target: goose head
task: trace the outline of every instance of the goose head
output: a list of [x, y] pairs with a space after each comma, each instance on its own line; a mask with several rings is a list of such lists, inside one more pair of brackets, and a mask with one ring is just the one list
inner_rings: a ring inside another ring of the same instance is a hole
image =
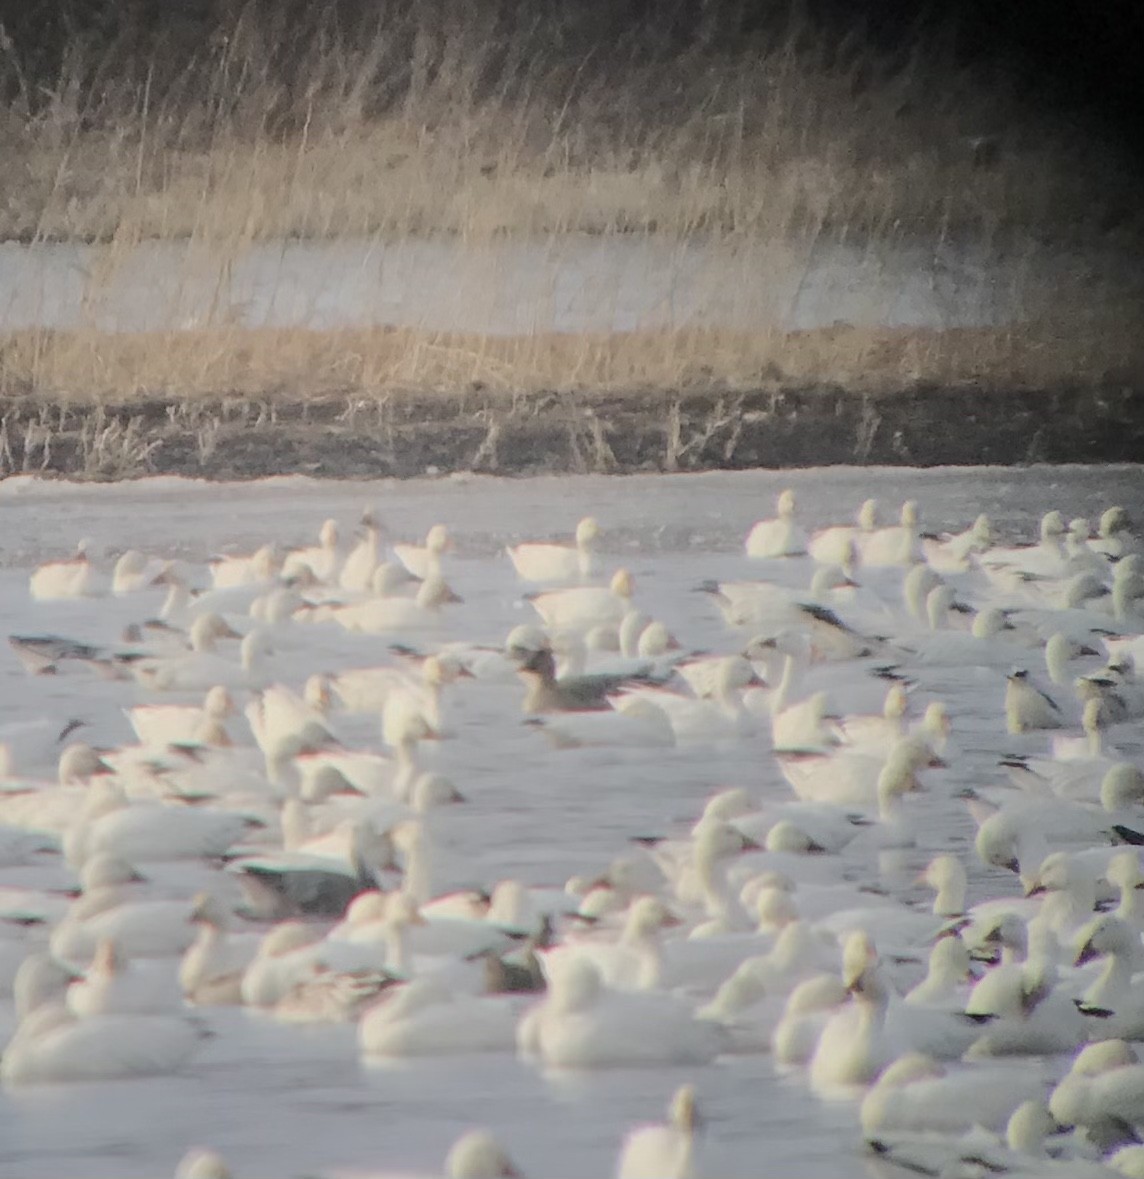
[[1122, 892], [1144, 888], [1144, 873], [1142, 873], [1138, 855], [1135, 850], [1124, 850], [1111, 857], [1105, 870], [1105, 879]]
[[902, 505], [899, 518], [900, 524], [903, 528], [910, 529], [916, 527], [919, 521], [919, 512], [916, 500], [907, 500]]
[[861, 505], [856, 516], [856, 522], [859, 529], [864, 532], [871, 532], [877, 527], [878, 501], [872, 498], [867, 498]]
[[968, 948], [959, 936], [953, 935], [939, 938], [931, 949], [928, 964], [928, 977], [935, 980], [952, 983], [964, 981], [972, 977], [971, 956]]
[[1061, 511], [1055, 509], [1043, 514], [1040, 525], [1040, 536], [1042, 543], [1049, 544], [1060, 540], [1065, 534], [1067, 530]]
[[1010, 1149], [1034, 1157], [1043, 1157], [1045, 1153], [1045, 1139], [1059, 1130], [1058, 1124], [1043, 1101], [1030, 1100], [1023, 1103], [1011, 1114], [1006, 1127], [1006, 1142]]
[[1077, 948], [1073, 965], [1082, 966], [1099, 958], [1110, 955], [1128, 958], [1134, 962], [1141, 956], [1141, 945], [1138, 933], [1124, 921], [1110, 914], [1104, 914], [1088, 922], [1077, 937]]
[[195, 1148], [188, 1152], [179, 1163], [174, 1174], [174, 1179], [233, 1179], [232, 1173], [222, 1157], [211, 1150]]
[[782, 491], [778, 496], [776, 502], [776, 512], [779, 517], [785, 519], [789, 519], [793, 517], [796, 509], [796, 497], [794, 491], [788, 488]]
[[785, 852], [800, 855], [825, 853], [825, 848], [814, 840], [807, 832], [791, 820], [784, 819], [774, 824], [767, 833], [764, 843], [765, 850], [772, 852]]
[[224, 639], [239, 639], [243, 637], [218, 613], [201, 614], [194, 620], [188, 633], [188, 639], [191, 649], [197, 652], [213, 651], [217, 641]]
[[964, 911], [967, 877], [964, 865], [956, 855], [947, 853], [936, 856], [930, 861], [919, 880], [936, 891], [933, 906], [934, 915], [949, 917], [960, 915]]
[[575, 541], [578, 548], [585, 548], [590, 547], [598, 537], [600, 531], [598, 522], [594, 517], [588, 516], [583, 518], [578, 522], [575, 532]]
[[1103, 539], [1114, 539], [1118, 534], [1130, 531], [1131, 523], [1127, 512], [1123, 507], [1115, 506], [1107, 509], [1101, 516], [1098, 527], [1099, 534]]
[[13, 998], [17, 1015], [23, 1020], [39, 1008], [57, 1003], [62, 1000], [69, 986], [84, 977], [63, 964], [48, 952], [35, 952], [28, 955], [21, 964], [13, 981]]
[[932, 630], [940, 630], [945, 626], [950, 610], [954, 607], [955, 595], [953, 588], [943, 583], [935, 586], [927, 592], [925, 599], [925, 610], [928, 623]]
[[467, 1133], [454, 1144], [446, 1157], [445, 1168], [447, 1179], [511, 1179], [522, 1176], [499, 1142], [487, 1131], [475, 1130]]
[[910, 613], [918, 619], [928, 618], [926, 607], [928, 596], [933, 590], [942, 584], [942, 578], [927, 564], [923, 562], [912, 566], [903, 579], [903, 596]]
[[1144, 800], [1144, 772], [1133, 764], [1125, 762], [1112, 766], [1105, 774], [1101, 782], [1100, 795], [1102, 805], [1107, 811], [1114, 812]]
[[127, 884], [144, 882], [147, 878], [121, 858], [105, 853], [99, 853], [86, 860], [79, 874], [80, 889], [85, 893], [104, 887], [114, 887]]
[[921, 1052], [911, 1052], [898, 1057], [881, 1073], [877, 1080], [877, 1086], [899, 1088], [921, 1081], [940, 1078], [945, 1075], [945, 1070], [931, 1057]]
[[683, 1133], [691, 1134], [701, 1127], [702, 1119], [698, 1111], [696, 1092], [693, 1085], [685, 1084], [676, 1090], [668, 1106], [668, 1119], [671, 1125]]
[[717, 819], [729, 821], [755, 813], [758, 809], [751, 799], [749, 794], [744, 788], [738, 787], [719, 791], [708, 799], [701, 816], [693, 828], [693, 832], [704, 820]]
[[653, 938], [663, 929], [682, 925], [681, 919], [669, 910], [657, 897], [643, 896], [635, 900], [629, 908], [627, 919], [620, 940], [626, 944]]
[[630, 571], [625, 568], [620, 568], [612, 576], [609, 585], [611, 592], [617, 598], [630, 601], [634, 592], [634, 579]]
[[789, 891], [774, 887], [760, 889], [756, 898], [755, 909], [758, 932], [769, 932], [783, 929], [792, 922], [798, 919], [799, 915], [794, 899]]
[[843, 945], [841, 978], [844, 987], [852, 995], [864, 994], [869, 988], [873, 980], [873, 973], [878, 963], [878, 956], [873, 940], [865, 930], [855, 930], [848, 935]]
[[1026, 958], [1028, 950], [1028, 929], [1026, 923], [1016, 914], [1004, 914], [981, 938], [983, 946], [997, 949], [998, 953], [1008, 951], [1020, 958]]
[[99, 753], [89, 745], [77, 742], [67, 746], [60, 754], [57, 767], [57, 780], [60, 785], [73, 785], [86, 783], [95, 777], [112, 773], [111, 767], [103, 761]]
[[906, 714], [908, 710], [908, 692], [904, 685], [896, 682], [887, 691], [883, 706], [883, 717], [887, 720], [892, 721], [901, 720]]
[[636, 646], [636, 655], [640, 658], [656, 658], [672, 651], [681, 650], [681, 644], [662, 621], [653, 620], [644, 627], [639, 635]]
[[435, 609], [447, 603], [459, 603], [464, 600], [452, 590], [440, 575], [432, 575], [423, 581], [416, 595], [416, 604], [422, 608]]
[[979, 639], [993, 639], [1004, 631], [1014, 629], [1004, 610], [997, 607], [990, 607], [978, 612], [973, 621], [971, 628], [972, 635]]
[[430, 554], [439, 555], [451, 550], [456, 546], [446, 525], [439, 523], [432, 526], [427, 533], [425, 541], [425, 547]]

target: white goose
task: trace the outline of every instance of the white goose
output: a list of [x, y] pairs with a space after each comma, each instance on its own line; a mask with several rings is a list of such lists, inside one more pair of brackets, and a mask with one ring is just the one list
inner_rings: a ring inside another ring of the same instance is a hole
[[87, 542], [81, 540], [73, 557], [45, 563], [33, 570], [30, 579], [30, 594], [35, 601], [47, 601], [73, 599], [88, 596], [94, 588], [94, 570], [89, 558]]
[[875, 530], [867, 534], [857, 534], [855, 540], [863, 566], [871, 567], [911, 565], [920, 559], [920, 540], [918, 528], [918, 513], [916, 501], [903, 502], [898, 525]]
[[629, 1132], [624, 1139], [615, 1172], [617, 1179], [698, 1179], [700, 1171], [696, 1157], [701, 1123], [697, 1108], [694, 1086], [684, 1085], [675, 1092], [668, 1106], [666, 1124], [654, 1124], [638, 1127]]
[[435, 524], [429, 530], [422, 546], [400, 543], [393, 545], [393, 552], [403, 567], [414, 577], [423, 581], [441, 576], [441, 564], [443, 555], [454, 547], [454, 542], [445, 524]]
[[759, 521], [750, 529], [745, 542], [746, 556], [754, 558], [769, 558], [801, 555], [807, 552], [808, 539], [804, 530], [795, 520], [796, 500], [794, 492], [786, 488], [776, 499], [776, 518]]
[[1044, 1098], [1046, 1077], [1036, 1069], [981, 1065], [950, 1071], [922, 1053], [912, 1052], [897, 1058], [881, 1075], [862, 1100], [860, 1111], [861, 1128], [868, 1139], [889, 1133], [958, 1134], [977, 1126], [992, 1130], [1001, 1129], [1021, 1103]]
[[308, 571], [320, 584], [335, 585], [339, 562], [339, 532], [337, 522], [328, 518], [320, 527], [318, 545], [292, 550], [285, 555], [282, 566], [282, 578], [287, 579], [293, 578]]
[[61, 1004], [45, 1004], [24, 1017], [0, 1059], [0, 1080], [6, 1085], [91, 1081], [136, 1076], [157, 1076], [175, 1072], [191, 1057], [200, 1040], [200, 1031], [186, 1019], [162, 1015], [99, 1015], [77, 1018]]
[[498, 996], [457, 995], [438, 978], [420, 978], [396, 987], [362, 1017], [358, 1030], [358, 1041], [361, 1051], [368, 1056], [419, 1056], [512, 1050], [515, 1042], [519, 1005], [515, 1000]]
[[193, 743], [200, 739], [205, 721], [223, 722], [235, 712], [235, 704], [229, 689], [222, 685], [215, 685], [208, 690], [201, 705], [153, 704], [137, 705], [124, 711], [141, 745], [161, 746], [180, 743]]
[[594, 546], [599, 534], [599, 525], [595, 518], [588, 516], [580, 520], [575, 530], [575, 543], [571, 545], [532, 542], [511, 546], [506, 549], [519, 578], [524, 581], [544, 583], [588, 582], [595, 573]]
[[443, 621], [442, 606], [462, 600], [439, 575], [429, 577], [422, 582], [414, 598], [392, 597], [376, 597], [332, 609], [331, 617], [347, 630], [355, 633], [378, 634], [425, 629], [437, 629]]
[[596, 967], [584, 959], [573, 959], [549, 981], [548, 997], [525, 1014], [517, 1028], [517, 1047], [522, 1054], [556, 1068], [587, 1068], [709, 1063], [723, 1048], [726, 1042], [724, 1030], [714, 1023], [696, 1019], [689, 1004], [674, 996], [655, 993], [622, 993], [606, 991]]
[[73, 983], [67, 991], [66, 1006], [77, 1017], [142, 1014], [173, 1014], [181, 1005], [181, 994], [173, 973], [152, 964], [147, 968], [131, 962], [117, 947], [113, 939], [104, 939], [99, 943], [83, 980]]
[[368, 510], [362, 515], [360, 525], [361, 535], [357, 544], [348, 554], [342, 566], [338, 579], [340, 589], [355, 593], [363, 594], [370, 591], [375, 572], [378, 567], [381, 527], [373, 513]]
[[602, 624], [620, 624], [630, 609], [635, 580], [627, 569], [621, 568], [614, 573], [607, 587], [589, 586], [555, 590], [527, 596], [533, 608], [550, 631], [569, 630], [586, 630]]
[[810, 556], [819, 564], [845, 566], [855, 563], [858, 547], [857, 536], [871, 534], [877, 527], [877, 501], [871, 498], [864, 501], [857, 512], [855, 525], [835, 525], [816, 531], [811, 537], [807, 547]]

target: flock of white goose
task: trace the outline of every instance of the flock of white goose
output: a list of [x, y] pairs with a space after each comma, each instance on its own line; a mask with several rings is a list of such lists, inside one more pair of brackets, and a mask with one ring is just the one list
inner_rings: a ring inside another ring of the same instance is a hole
[[[851, 523], [808, 533], [789, 490], [745, 539], [753, 577], [696, 586], [695, 609], [723, 614], [724, 651], [699, 653], [640, 608], [640, 588], [627, 569], [606, 569], [595, 519], [581, 520], [572, 543], [522, 543], [507, 552], [534, 614], [497, 646], [440, 639], [443, 619], [464, 620], [462, 565], [442, 524], [419, 545], [391, 544], [369, 511], [349, 547], [327, 520], [314, 547], [217, 558], [201, 569], [131, 551], [104, 569], [85, 552], [35, 569], [30, 581], [44, 629], [9, 639], [30, 675], [88, 676], [94, 692], [120, 691], [134, 741], [93, 749], [67, 715], [0, 727], [0, 997], [10, 996], [18, 1020], [0, 1058], [4, 1087], [170, 1074], [194, 1065], [217, 1005], [243, 1006], [258, 1020], [355, 1023], [363, 1058], [513, 1052], [547, 1070], [687, 1065], [695, 1079], [673, 1095], [664, 1123], [634, 1129], [620, 1146], [616, 1175], [657, 1179], [705, 1175], [701, 1098], [707, 1065], [734, 1054], [768, 1053], [819, 1098], [856, 1101], [867, 1151], [925, 1175], [1144, 1175], [1144, 1068], [1131, 1044], [1144, 1038], [1144, 771], [1126, 755], [1144, 715], [1144, 550], [1122, 508], [1106, 510], [1097, 530], [1050, 510], [1031, 543], [1000, 545], [984, 515], [958, 536], [924, 534], [913, 502], [888, 526], [868, 500]], [[625, 748], [648, 823], [607, 867], [565, 881], [475, 880], [460, 890], [434, 821], [444, 807], [486, 805], [431, 768], [436, 743], [469, 739], [450, 719], [457, 700], [494, 691], [558, 760], [568, 748]], [[747, 747], [759, 774], [717, 790], [674, 832], [638, 766], [688, 745]], [[998, 741], [1005, 755], [960, 794], [977, 830], [969, 846], [934, 846], [927, 795], [951, 796], [944, 767]], [[140, 606], [122, 641], [100, 645], [57, 632], [52, 601], [111, 597]], [[470, 1131], [448, 1151], [443, 1173], [458, 1179], [518, 1174], [509, 1149], [487, 1130]], [[942, 696], [968, 688], [998, 703], [991, 737], [961, 729]], [[913, 887], [882, 886], [879, 865], [895, 854], [927, 864]], [[182, 1179], [228, 1175], [223, 1159], [200, 1149], [179, 1164]], [[274, 659], [284, 649], [318, 669], [304, 682], [281, 682]], [[58, 887], [23, 884], [29, 867], [58, 868]], [[971, 876], [1000, 894], [970, 903]]]

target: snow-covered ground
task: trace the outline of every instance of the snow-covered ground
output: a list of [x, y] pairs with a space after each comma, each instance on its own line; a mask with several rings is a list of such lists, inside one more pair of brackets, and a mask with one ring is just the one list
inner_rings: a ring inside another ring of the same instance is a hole
[[[873, 494], [891, 511], [907, 496], [918, 499], [927, 528], [958, 527], [986, 510], [1003, 535], [1028, 538], [1045, 508], [1093, 518], [1113, 502], [1144, 519], [1144, 470], [1135, 466], [918, 471], [841, 469], [664, 476], [540, 478], [516, 481], [474, 477], [375, 483], [329, 483], [289, 477], [231, 486], [162, 478], [99, 487], [13, 478], [0, 483], [0, 634], [47, 631], [112, 642], [126, 622], [154, 614], [159, 590], [128, 598], [38, 604], [28, 599], [28, 570], [85, 538], [101, 562], [128, 547], [199, 562], [211, 553], [308, 542], [328, 515], [351, 527], [365, 504], [374, 505], [394, 539], [412, 539], [444, 520], [459, 540], [447, 574], [465, 603], [449, 611], [442, 636], [498, 641], [531, 612], [501, 546], [522, 537], [564, 535], [586, 511], [601, 519], [607, 563], [633, 569], [640, 608], [666, 621], [688, 647], [733, 651], [737, 642], [696, 584], [705, 579], [755, 575], [759, 570], [742, 556], [742, 538], [752, 521], [771, 514], [775, 492], [791, 485], [809, 527], [848, 518], [862, 499]], [[164, 1176], [187, 1147], [201, 1143], [219, 1149], [242, 1178], [438, 1167], [451, 1140], [474, 1123], [495, 1130], [527, 1176], [580, 1179], [608, 1174], [625, 1128], [659, 1114], [674, 1085], [691, 1078], [698, 1086], [715, 1175], [853, 1176], [860, 1165], [855, 1105], [813, 1100], [800, 1079], [777, 1076], [766, 1055], [736, 1057], [699, 1070], [620, 1070], [575, 1077], [542, 1076], [532, 1066], [498, 1055], [366, 1068], [359, 1062], [352, 1027], [281, 1027], [239, 1010], [204, 1013], [216, 1035], [182, 1075], [165, 1079], [37, 1088], [0, 1092], [0, 1179]], [[552, 750], [520, 721], [518, 684], [458, 689], [448, 721], [455, 735], [428, 755], [470, 799], [441, 816], [440, 837], [455, 855], [454, 876], [487, 884], [507, 875], [558, 885], [571, 873], [602, 868], [634, 835], [682, 829], [716, 786], [781, 789], [775, 765], [756, 741], [687, 745], [668, 751]], [[851, 867], [903, 891], [935, 847], [964, 849], [973, 828], [952, 792], [971, 781], [989, 780], [1007, 743], [999, 724], [1004, 677], [985, 672], [946, 694], [962, 758], [926, 797], [921, 846], [893, 859]], [[28, 678], [4, 645], [0, 650], [0, 720], [6, 724], [44, 717], [84, 719], [92, 742], [124, 743], [130, 734], [120, 708], [136, 699], [135, 685], [74, 676]], [[314, 628], [299, 645], [284, 641], [274, 659], [274, 674], [297, 684], [306, 671], [383, 658], [386, 639], [347, 641], [336, 629]], [[0, 870], [0, 886], [62, 887], [71, 879], [59, 866]], [[985, 876], [971, 853], [973, 894], [1014, 888], [1012, 876]], [[0, 1025], [10, 1026], [11, 1011], [0, 1006]]]
[[[952, 242], [870, 248], [821, 239], [791, 244], [668, 243], [654, 238], [569, 235], [536, 243], [510, 239], [479, 243], [419, 240], [255, 243], [234, 255], [179, 242], [150, 241], [130, 250], [94, 245], [0, 243], [0, 330], [34, 327], [129, 331], [214, 325], [325, 328], [381, 325], [513, 335], [534, 332], [596, 332], [685, 327], [809, 329], [833, 325], [950, 327], [991, 326], [1018, 321], [1030, 313], [1030, 295], [1054, 290], [1086, 261], [1061, 253], [995, 254], [986, 249]], [[1108, 272], [1115, 259], [1086, 260]]]

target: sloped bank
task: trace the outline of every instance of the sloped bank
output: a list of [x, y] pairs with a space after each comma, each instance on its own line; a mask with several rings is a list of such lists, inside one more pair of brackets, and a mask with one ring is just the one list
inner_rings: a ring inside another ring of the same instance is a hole
[[944, 465], [1141, 461], [1144, 457], [1144, 393], [1136, 382], [1099, 386], [1022, 389], [922, 386], [870, 394], [824, 385], [668, 394], [658, 390], [594, 396], [540, 393], [511, 397], [474, 390], [451, 396], [402, 394], [379, 399], [344, 397], [260, 400], [233, 396], [191, 401], [158, 399], [95, 406], [28, 398], [0, 399], [0, 476], [34, 473], [100, 481], [166, 473], [228, 480], [297, 473], [329, 478], [400, 477], [473, 470], [504, 475], [562, 472], [612, 473], [848, 464], [931, 466]]

